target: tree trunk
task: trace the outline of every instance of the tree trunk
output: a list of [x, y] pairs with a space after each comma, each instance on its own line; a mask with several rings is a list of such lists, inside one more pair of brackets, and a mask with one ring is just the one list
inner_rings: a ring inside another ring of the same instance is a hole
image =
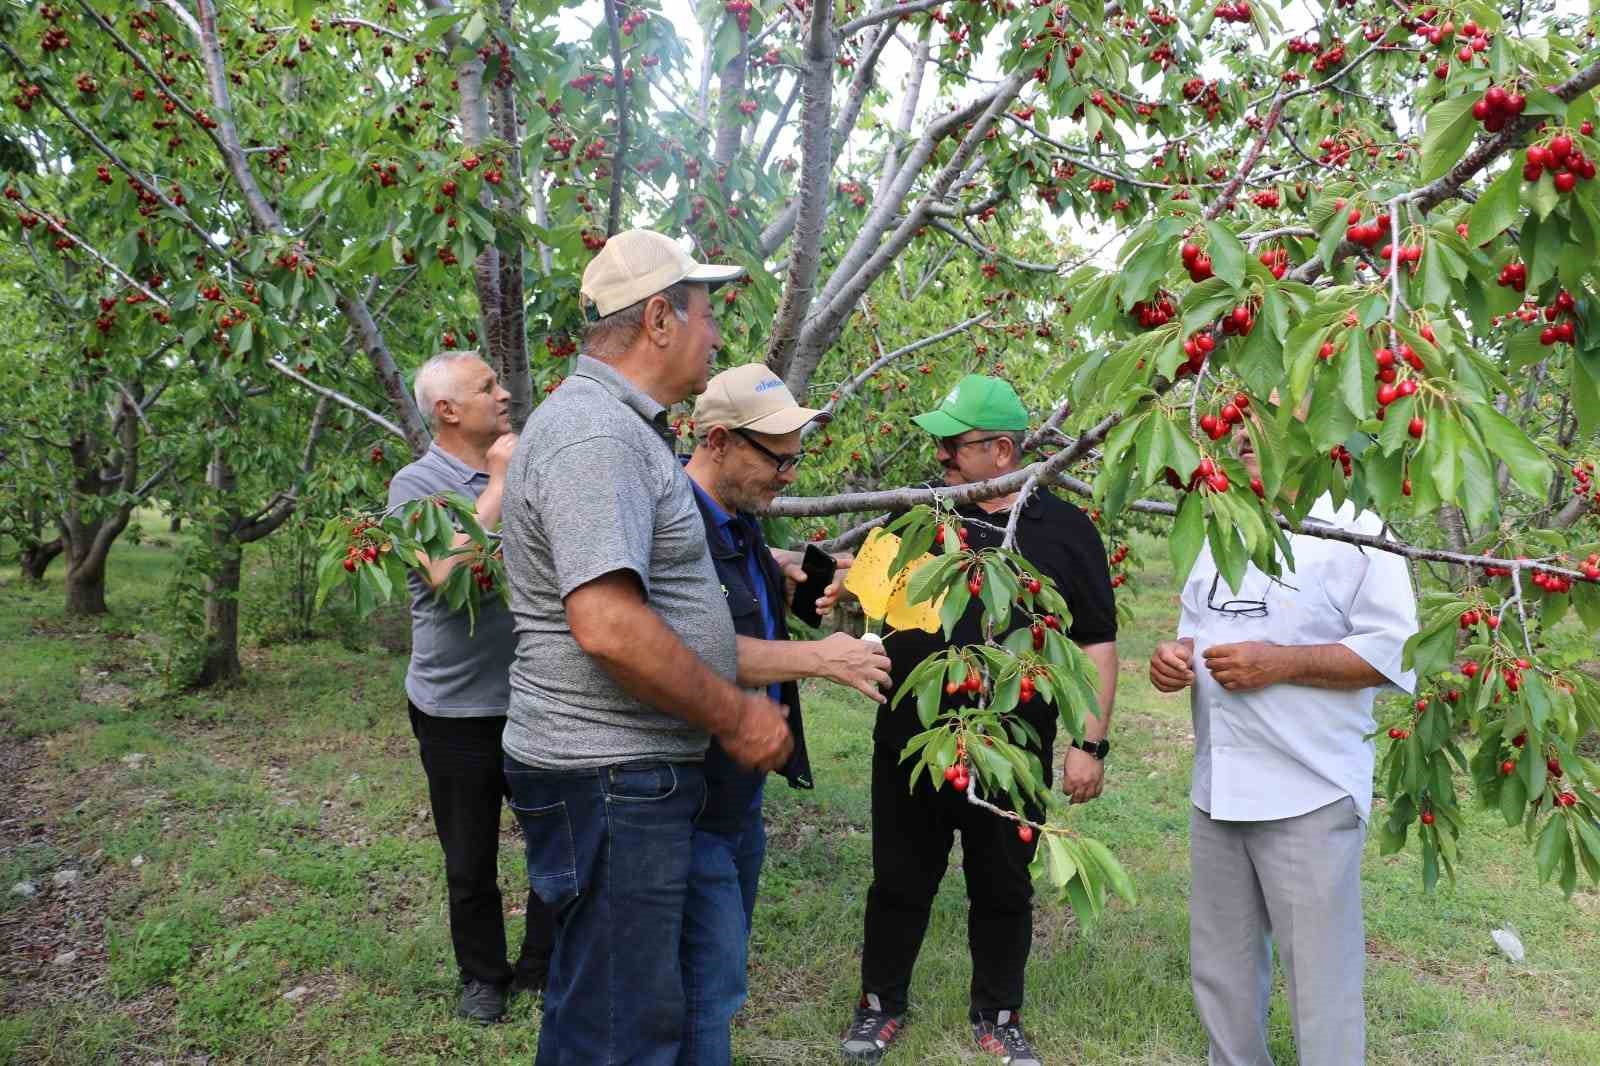
[[182, 515], [174, 513], [169, 521], [169, 533], [173, 534], [177, 534], [181, 532], [182, 524]]
[[48, 542], [31, 542], [24, 545], [19, 553], [19, 564], [22, 578], [28, 582], [36, 584], [42, 582], [49, 565], [64, 549], [62, 538], [58, 537]]
[[197, 684], [203, 687], [236, 681], [242, 673], [238, 642], [238, 603], [242, 566], [242, 545], [230, 537], [225, 543], [214, 533], [214, 549], [218, 552], [214, 572], [207, 578], [206, 587], [204, 650]]
[[107, 613], [105, 593], [106, 561], [110, 543], [102, 550], [94, 538], [87, 546], [69, 545], [66, 554], [66, 613], [70, 616], [93, 616]]
[[203, 687], [237, 680], [242, 672], [238, 646], [238, 599], [242, 566], [242, 545], [238, 537], [239, 515], [235, 498], [235, 474], [219, 449], [213, 456], [207, 472], [207, 483], [222, 505], [210, 528], [212, 566], [205, 582], [204, 643], [197, 684]]

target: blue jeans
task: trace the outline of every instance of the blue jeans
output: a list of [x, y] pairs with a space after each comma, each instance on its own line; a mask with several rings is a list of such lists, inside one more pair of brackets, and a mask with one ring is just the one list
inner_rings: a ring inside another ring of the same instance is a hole
[[558, 772], [533, 769], [507, 756], [505, 766], [513, 807], [525, 836], [530, 887], [556, 912], [554, 947], [535, 1066], [672, 1066], [677, 1062], [685, 1021], [685, 999], [679, 954], [692, 851], [693, 822], [705, 799], [704, 773], [701, 765], [637, 762], [582, 771]]
[[747, 948], [759, 878], [766, 848], [766, 837], [761, 812], [761, 796], [759, 791], [738, 833], [732, 836], [698, 830], [693, 834], [691, 873], [683, 923], [682, 963], [687, 1012], [683, 1046], [677, 1060], [679, 1066], [728, 1066], [731, 1062], [731, 1023], [747, 996]]

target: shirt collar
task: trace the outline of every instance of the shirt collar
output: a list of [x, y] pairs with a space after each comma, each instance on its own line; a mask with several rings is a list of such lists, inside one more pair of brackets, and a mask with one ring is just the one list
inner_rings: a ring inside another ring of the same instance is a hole
[[443, 472], [463, 484], [469, 483], [477, 476], [487, 476], [486, 472], [477, 470], [457, 457], [442, 448], [435, 440], [430, 446], [426, 456], [433, 464], [442, 468]]
[[620, 372], [602, 361], [586, 355], [578, 355], [572, 374], [594, 381], [647, 422], [669, 447], [676, 451], [676, 437], [668, 424], [667, 409], [648, 395], [639, 390]]

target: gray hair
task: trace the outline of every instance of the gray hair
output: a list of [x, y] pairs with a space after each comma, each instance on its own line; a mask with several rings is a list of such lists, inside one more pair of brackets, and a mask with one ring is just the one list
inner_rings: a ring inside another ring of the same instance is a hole
[[691, 290], [700, 283], [678, 282], [664, 290], [589, 324], [583, 336], [583, 350], [585, 355], [600, 359], [614, 358], [621, 355], [638, 336], [643, 328], [645, 307], [650, 299], [657, 295], [664, 297], [680, 321], [687, 322]]
[[481, 353], [475, 350], [458, 350], [443, 351], [426, 360], [416, 373], [414, 380], [415, 401], [423, 418], [432, 432], [438, 431], [435, 408], [437, 401], [441, 399], [454, 400], [458, 398], [453, 395], [454, 379], [449, 369], [461, 361], [468, 359], [483, 361]]

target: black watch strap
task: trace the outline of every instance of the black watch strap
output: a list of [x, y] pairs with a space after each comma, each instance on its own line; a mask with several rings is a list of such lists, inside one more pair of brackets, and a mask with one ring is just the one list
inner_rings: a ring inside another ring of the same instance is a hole
[[1110, 749], [1109, 739], [1102, 739], [1098, 741], [1082, 741], [1074, 740], [1071, 746], [1094, 756], [1098, 759], [1103, 761]]

